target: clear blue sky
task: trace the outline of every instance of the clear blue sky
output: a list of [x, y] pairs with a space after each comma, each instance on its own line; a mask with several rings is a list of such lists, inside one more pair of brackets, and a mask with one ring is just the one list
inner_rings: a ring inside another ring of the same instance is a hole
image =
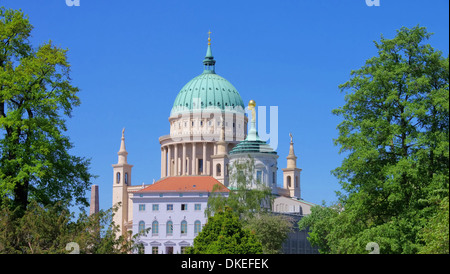
[[126, 127], [126, 146], [129, 153], [128, 162], [133, 165], [132, 184], [150, 183], [160, 177], [160, 148], [158, 137], [169, 133], [168, 117], [176, 95], [185, 83], [202, 72], [202, 63], [206, 50], [208, 29], [212, 31], [212, 44], [217, 73], [231, 82], [238, 90], [246, 104], [252, 98], [261, 106], [278, 106], [278, 127], [279, 183], [289, 149], [289, 132], [293, 132], [298, 165], [302, 170], [301, 177], [302, 199], [320, 204], [323, 199], [328, 203], [337, 200], [334, 191], [340, 190], [340, 185], [329, 172], [341, 164], [343, 157], [333, 143], [338, 134], [336, 127], [341, 120], [331, 114], [331, 110], [344, 104], [344, 96], [337, 87], [349, 79], [351, 70], [360, 68], [366, 60], [377, 54], [373, 41], [379, 41], [381, 33], [387, 38], [394, 38], [397, 29], [419, 25], [427, 27], [428, 31], [435, 33], [428, 42], [447, 56], [449, 49], [449, 0], [420, 1], [416, 0], [380, 0], [380, 7], [368, 7], [365, 0], [293, 0], [271, 1], [235, 0], [219, 1], [185, 0], [122, 1], [118, 0], [80, 0], [80, 7], [68, 7], [64, 0], [0, 0], [0, 5], [25, 11], [34, 27], [32, 41], [35, 46], [50, 40], [61, 47], [69, 49], [73, 83], [81, 89], [79, 96], [82, 102], [68, 122], [68, 134], [75, 146], [72, 154], [92, 158], [91, 172], [99, 176], [93, 183], [98, 184], [100, 189], [100, 206], [103, 210], [112, 206], [112, 164], [116, 163], [122, 128]]

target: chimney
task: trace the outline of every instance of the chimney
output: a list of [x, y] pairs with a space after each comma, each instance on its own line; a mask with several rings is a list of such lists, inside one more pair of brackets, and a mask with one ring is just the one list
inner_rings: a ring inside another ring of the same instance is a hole
[[92, 185], [91, 188], [91, 197], [90, 208], [90, 212], [89, 214], [91, 215], [99, 212], [99, 200], [98, 185]]

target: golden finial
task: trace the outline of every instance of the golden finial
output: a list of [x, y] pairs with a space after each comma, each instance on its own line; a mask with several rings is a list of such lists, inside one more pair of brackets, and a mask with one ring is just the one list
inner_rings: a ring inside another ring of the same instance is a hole
[[255, 108], [256, 106], [256, 102], [254, 100], [250, 100], [248, 105], [248, 109], [252, 111], [252, 117], [251, 121], [254, 122], [256, 121], [256, 112]]
[[211, 41], [210, 34], [213, 32], [210, 31], [208, 31], [208, 45], [211, 45]]

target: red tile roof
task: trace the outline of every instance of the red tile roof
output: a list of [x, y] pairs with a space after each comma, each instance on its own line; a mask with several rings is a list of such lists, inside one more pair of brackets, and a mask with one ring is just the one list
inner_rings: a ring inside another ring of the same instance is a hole
[[212, 192], [214, 186], [219, 185], [220, 192], [229, 192], [229, 189], [222, 184], [217, 180], [210, 176], [176, 176], [172, 177], [168, 177], [160, 180], [151, 185], [148, 186], [141, 190], [136, 192], [137, 193], [165, 192]]

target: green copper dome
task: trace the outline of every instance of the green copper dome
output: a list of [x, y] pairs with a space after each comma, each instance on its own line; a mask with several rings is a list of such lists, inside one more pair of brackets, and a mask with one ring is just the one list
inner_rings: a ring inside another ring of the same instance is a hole
[[211, 47], [209, 43], [206, 56], [203, 61], [204, 67], [203, 73], [189, 81], [180, 91], [177, 96], [173, 105], [170, 116], [173, 116], [187, 112], [209, 110], [216, 110], [236, 112], [244, 112], [245, 107], [242, 98], [234, 86], [224, 78], [215, 73], [215, 61], [212, 55]]

